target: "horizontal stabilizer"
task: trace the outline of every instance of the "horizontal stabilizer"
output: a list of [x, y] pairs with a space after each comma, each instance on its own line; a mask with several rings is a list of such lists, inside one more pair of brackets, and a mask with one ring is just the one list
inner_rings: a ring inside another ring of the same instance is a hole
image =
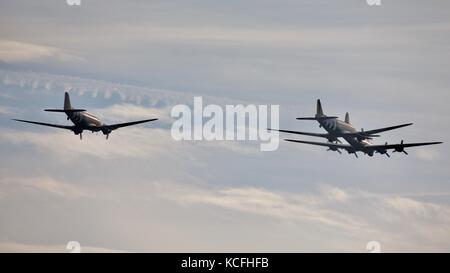
[[295, 119], [300, 120], [323, 120], [332, 119], [336, 119], [339, 117], [335, 116], [323, 116], [321, 117], [300, 117]]
[[61, 109], [46, 109], [43, 111], [51, 112], [55, 112], [68, 113], [83, 112], [87, 110], [83, 109], [65, 109], [67, 110]]

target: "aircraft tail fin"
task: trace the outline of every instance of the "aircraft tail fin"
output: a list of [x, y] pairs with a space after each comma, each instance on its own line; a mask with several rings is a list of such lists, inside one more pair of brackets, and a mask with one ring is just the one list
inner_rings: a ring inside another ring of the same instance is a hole
[[319, 98], [317, 101], [317, 108], [315, 117], [300, 117], [295, 119], [300, 120], [317, 120], [315, 121], [331, 119], [336, 119], [339, 117], [335, 116], [328, 116], [324, 115], [322, 107], [320, 100]]
[[350, 121], [349, 114], [350, 113], [346, 112], [345, 119], [345, 123], [348, 123], [349, 125]]
[[64, 110], [68, 110], [72, 109], [72, 108], [69, 95], [68, 92], [65, 92], [64, 105]]
[[83, 112], [87, 110], [83, 109], [76, 109], [72, 108], [69, 95], [68, 92], [65, 92], [64, 102], [64, 106], [63, 109], [44, 109], [44, 111], [51, 112], [55, 112], [68, 113]]
[[317, 107], [316, 116], [318, 116], [319, 117], [324, 115], [320, 99], [318, 99], [317, 101], [317, 105], [316, 109]]

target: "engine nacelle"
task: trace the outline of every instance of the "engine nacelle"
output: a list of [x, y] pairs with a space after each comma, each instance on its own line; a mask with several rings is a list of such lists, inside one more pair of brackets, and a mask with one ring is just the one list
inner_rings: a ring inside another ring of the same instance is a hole
[[338, 141], [338, 138], [336, 137], [329, 137], [331, 138], [327, 138], [327, 139], [329, 143], [333, 143]]
[[107, 129], [103, 129], [102, 132], [104, 135], [109, 135], [112, 131], [113, 130]]
[[106, 134], [106, 139], [110, 138], [109, 137], [109, 134], [113, 131], [111, 129], [105, 128], [101, 130], [103, 131], [102, 132], [105, 136]]

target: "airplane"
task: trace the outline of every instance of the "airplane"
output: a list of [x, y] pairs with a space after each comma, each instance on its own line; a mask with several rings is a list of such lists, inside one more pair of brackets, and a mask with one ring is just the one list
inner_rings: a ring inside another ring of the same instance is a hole
[[67, 120], [71, 120], [74, 125], [64, 125], [52, 124], [40, 122], [18, 119], [12, 119], [15, 121], [28, 123], [52, 127], [56, 128], [65, 129], [72, 131], [75, 135], [79, 135], [82, 141], [82, 134], [84, 130], [93, 132], [97, 132], [101, 131], [105, 135], [107, 140], [109, 138], [109, 134], [114, 130], [124, 127], [153, 121], [158, 120], [157, 118], [114, 124], [110, 124], [110, 125], [102, 123], [98, 118], [86, 112], [86, 110], [73, 108], [71, 105], [70, 98], [68, 92], [65, 92], [64, 103], [64, 109], [46, 109], [43, 111], [65, 113], [67, 116]]
[[[328, 151], [336, 151], [341, 154], [341, 149], [346, 151], [350, 154], [355, 154], [356, 158], [358, 156], [357, 152], [362, 152], [371, 157], [376, 153], [383, 154], [390, 157], [388, 150], [393, 150], [393, 152], [402, 152], [407, 155], [405, 148], [412, 147], [430, 145], [440, 144], [443, 142], [404, 143], [403, 140], [398, 144], [388, 144], [387, 142], [383, 145], [374, 145], [369, 141], [375, 137], [380, 137], [379, 133], [396, 129], [412, 125], [414, 123], [409, 123], [388, 127], [365, 131], [363, 128], [361, 131], [356, 130], [350, 122], [349, 114], [347, 111], [344, 121], [339, 120], [337, 116], [328, 116], [324, 114], [320, 100], [321, 99], [317, 99], [316, 114], [314, 117], [301, 117], [296, 120], [313, 120], [319, 122], [319, 127], [323, 127], [328, 133], [316, 133], [296, 131], [287, 130], [267, 129], [281, 132], [302, 135], [325, 138], [329, 142], [322, 142], [306, 141], [290, 139], [285, 139], [286, 141], [328, 147]], [[349, 144], [343, 144], [338, 138], [342, 138]]]

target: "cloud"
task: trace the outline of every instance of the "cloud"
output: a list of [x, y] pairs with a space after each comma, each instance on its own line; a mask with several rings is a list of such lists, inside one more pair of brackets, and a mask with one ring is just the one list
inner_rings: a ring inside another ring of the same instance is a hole
[[330, 202], [329, 193], [316, 195], [306, 194], [291, 194], [280, 192], [269, 191], [261, 188], [247, 187], [233, 187], [235, 188], [215, 189], [190, 189], [185, 192], [184, 191], [167, 194], [167, 192], [162, 191], [162, 195], [174, 200], [183, 204], [199, 204], [210, 205], [251, 213], [269, 216], [293, 221], [300, 220], [304, 220], [339, 228], [351, 229], [362, 228], [366, 225], [358, 218], [348, 215], [326, 208], [325, 203], [329, 204], [341, 201], [336, 199]]
[[[106, 99], [110, 99], [114, 95], [118, 97], [124, 103], [144, 104], [156, 108], [162, 108], [180, 103], [192, 103], [193, 94], [183, 93], [170, 90], [161, 89], [97, 80], [83, 78], [71, 76], [44, 73], [28, 72], [19, 72], [4, 70], [0, 70], [0, 78], [2, 83], [7, 86], [17, 86], [26, 90], [41, 91], [45, 94], [59, 94], [63, 95], [62, 91], [69, 91], [72, 93], [76, 93], [81, 96], [85, 95], [89, 95], [94, 98], [101, 96]], [[114, 109], [116, 113], [121, 111]], [[6, 96], [11, 94], [3, 93]], [[222, 98], [221, 101], [227, 101]]]
[[170, 130], [155, 128], [151, 128], [151, 124], [148, 128], [140, 127], [131, 127], [114, 131], [110, 136], [108, 140], [105, 140], [105, 136], [101, 133], [92, 134], [86, 130], [83, 134], [83, 139], [81, 142], [72, 132], [58, 129], [49, 129], [51, 132], [34, 132], [2, 128], [2, 134], [0, 134], [0, 143], [6, 143], [20, 146], [29, 145], [43, 154], [51, 154], [58, 158], [62, 162], [66, 162], [78, 159], [87, 156], [93, 157], [105, 160], [109, 160], [121, 158], [152, 159], [157, 159], [162, 157], [180, 160], [185, 160], [200, 157], [212, 151], [227, 151], [239, 154], [260, 154], [259, 148], [256, 144], [250, 145], [246, 142], [222, 141], [177, 141], [173, 140], [170, 134]]
[[12, 107], [11, 107], [0, 105], [0, 115], [10, 115], [14, 113], [16, 113], [16, 109]]
[[44, 193], [63, 198], [74, 199], [84, 198], [89, 196], [88, 192], [73, 185], [63, 182], [57, 180], [51, 177], [31, 177], [9, 176], [2, 174], [0, 181], [1, 188], [0, 193], [0, 198], [4, 199], [13, 197], [19, 194], [27, 193], [31, 194], [36, 193]]
[[336, 187], [333, 187], [328, 185], [324, 185], [320, 188], [322, 196], [328, 199], [333, 201], [344, 202], [348, 201], [349, 197], [349, 196], [346, 191]]
[[[27, 244], [12, 242], [0, 242], [0, 252], [15, 253], [67, 253], [71, 251], [67, 249], [67, 245], [59, 244], [61, 245], [45, 245], [31, 244]], [[81, 253], [120, 253], [125, 251], [118, 250], [99, 247], [90, 246], [86, 246], [80, 245], [80, 249]]]
[[10, 64], [16, 63], [20, 63], [39, 62], [45, 60], [52, 59], [57, 60], [63, 62], [78, 62], [82, 60], [82, 58], [76, 56], [68, 53], [63, 50], [58, 48], [34, 44], [15, 41], [4, 40], [0, 40], [0, 61]]
[[64, 161], [76, 159], [83, 156], [91, 156], [103, 159], [109, 159], [125, 157], [132, 158], [147, 158], [156, 157], [164, 152], [168, 152], [174, 149], [178, 145], [169, 145], [170, 140], [170, 136], [166, 130], [146, 128], [127, 128], [126, 130], [116, 131], [111, 134], [107, 141], [101, 133], [90, 136], [91, 132], [84, 132], [83, 141], [79, 141], [77, 136], [68, 131], [38, 132], [29, 132], [6, 129], [2, 129], [2, 133], [0, 137], [0, 141], [4, 143], [9, 143], [17, 145], [30, 145], [45, 154], [51, 153]]
[[418, 148], [415, 152], [415, 154], [416, 158], [427, 161], [431, 161], [434, 160], [439, 159], [439, 153], [435, 150], [430, 149], [426, 149]]
[[450, 237], [446, 234], [450, 233], [450, 207], [446, 205], [440, 205], [420, 201], [400, 195], [391, 196], [366, 192], [355, 189], [341, 189], [333, 186], [325, 185], [318, 187], [318, 191], [301, 193], [272, 191], [262, 188], [249, 187], [209, 188], [190, 187], [178, 185], [157, 185], [156, 189], [159, 195], [187, 206], [212, 206], [243, 213], [260, 215], [291, 222], [301, 225], [310, 225], [337, 230], [356, 241], [369, 241], [373, 239], [380, 241], [385, 249], [396, 250], [415, 250], [420, 245], [421, 249], [438, 250], [444, 250], [450, 241]]
[[145, 107], [133, 104], [127, 103], [123, 103], [121, 104], [116, 104], [103, 108], [93, 109], [92, 112], [98, 114], [102, 117], [112, 121], [119, 122], [124, 122], [127, 120], [145, 119], [152, 118], [158, 118], [158, 124], [162, 122], [166, 124], [170, 124], [173, 120], [170, 116], [170, 107], [161, 108], [157, 108]]

